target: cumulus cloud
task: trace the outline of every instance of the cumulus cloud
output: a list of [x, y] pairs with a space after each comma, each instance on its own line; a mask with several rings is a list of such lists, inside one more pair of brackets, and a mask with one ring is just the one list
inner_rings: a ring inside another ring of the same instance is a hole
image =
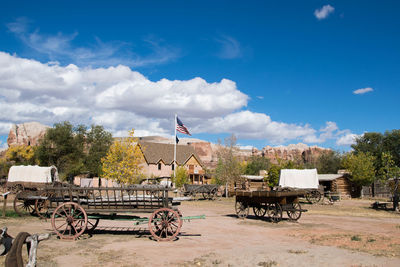
[[220, 50], [218, 55], [220, 58], [227, 59], [231, 59], [238, 58], [242, 56], [242, 53], [240, 44], [237, 40], [232, 37], [224, 35], [219, 38], [215, 40], [221, 45], [221, 50]]
[[79, 67], [73, 64], [63, 66], [53, 63], [45, 63], [0, 52], [0, 134], [7, 135], [12, 124], [30, 121], [38, 121], [47, 125], [66, 120], [70, 121], [74, 124], [100, 124], [117, 136], [126, 135], [127, 131], [135, 127], [136, 136], [154, 135], [171, 136], [173, 132], [173, 121], [174, 113], [178, 113], [192, 133], [233, 133], [239, 138], [266, 140], [274, 145], [292, 141], [302, 141], [308, 143], [322, 143], [329, 139], [341, 138], [351, 133], [347, 130], [341, 131], [334, 122], [328, 122], [318, 131], [307, 124], [298, 124], [273, 121], [269, 115], [246, 110], [249, 97], [238, 89], [235, 82], [224, 78], [218, 82], [210, 83], [199, 77], [188, 80], [174, 80], [162, 79], [158, 81], [151, 81], [140, 73], [122, 65], [107, 68]]
[[337, 139], [336, 144], [340, 146], [347, 146], [351, 145], [355, 143], [356, 138], [360, 137], [361, 136], [356, 134], [350, 133], [348, 133], [344, 135]]
[[364, 94], [370, 92], [374, 91], [373, 90], [373, 88], [369, 87], [365, 88], [358, 89], [353, 91], [353, 94], [357, 94], [356, 95], [360, 94]]
[[27, 46], [36, 52], [47, 56], [49, 60], [71, 62], [77, 65], [84, 66], [90, 65], [93, 66], [106, 66], [122, 64], [133, 67], [138, 67], [150, 65], [162, 64], [173, 60], [179, 57], [179, 49], [163, 44], [162, 40], [158, 40], [153, 37], [147, 38], [143, 40], [143, 49], [148, 51], [148, 55], [144, 56], [140, 55], [132, 51], [131, 44], [119, 41], [103, 42], [100, 38], [96, 37], [93, 43], [88, 47], [83, 47], [75, 46], [74, 43], [79, 34], [78, 32], [67, 34], [60, 32], [56, 34], [43, 34], [38, 29], [30, 30], [31, 26], [31, 22], [26, 18], [19, 18], [15, 21], [7, 24], [7, 28], [11, 32]]
[[213, 118], [202, 122], [193, 129], [196, 131], [202, 129], [210, 133], [221, 133], [219, 132], [235, 133], [238, 138], [255, 139], [266, 139], [275, 144], [283, 143], [289, 140], [297, 139], [301, 139], [303, 140], [309, 136], [314, 134], [315, 130], [308, 125], [287, 124], [287, 123], [272, 121], [268, 115], [261, 113], [256, 113], [248, 111], [239, 111], [226, 116]]
[[334, 12], [335, 8], [328, 4], [329, 5], [324, 5], [322, 8], [318, 9], [317, 8], [314, 12], [315, 17], [319, 20], [322, 20], [327, 18], [330, 14]]

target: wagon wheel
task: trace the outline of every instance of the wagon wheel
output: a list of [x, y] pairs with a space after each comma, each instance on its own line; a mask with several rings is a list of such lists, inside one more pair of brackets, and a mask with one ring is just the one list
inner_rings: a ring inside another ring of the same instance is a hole
[[249, 212], [249, 206], [245, 204], [242, 202], [237, 201], [235, 204], [235, 210], [238, 217], [243, 219], [247, 217]]
[[282, 220], [282, 209], [280, 204], [279, 203], [275, 203], [270, 205], [270, 212], [271, 216], [270, 217], [273, 222], [276, 223]]
[[322, 196], [320, 192], [316, 190], [314, 190], [310, 192], [307, 192], [306, 197], [307, 201], [311, 203], [312, 204], [318, 203], [321, 200]]
[[46, 219], [50, 217], [49, 208], [48, 210], [49, 204], [49, 200], [44, 200], [39, 199], [35, 200], [35, 214], [36, 214], [42, 219]]
[[33, 215], [35, 212], [34, 202], [30, 200], [27, 200], [22, 197], [23, 192], [21, 192], [17, 194], [14, 199], [13, 206], [15, 211], [19, 216], [23, 216], [27, 214]]
[[290, 220], [296, 221], [300, 218], [302, 213], [301, 208], [301, 207], [300, 203], [292, 203], [290, 209], [292, 210], [287, 210], [287, 214]]
[[259, 218], [263, 218], [265, 215], [267, 211], [267, 208], [264, 206], [254, 206], [253, 209], [253, 211], [256, 217]]
[[218, 189], [216, 188], [211, 191], [211, 197], [210, 195], [211, 200], [216, 200], [218, 197]]
[[[35, 201], [35, 213], [42, 219], [46, 219], [50, 217], [49, 209], [48, 209], [50, 204], [50, 200], [46, 199], [38, 199], [36, 200]], [[39, 196], [46, 197], [51, 197], [51, 195], [53, 194], [44, 192]]]
[[211, 199], [211, 195], [210, 192], [203, 192], [202, 195], [204, 199]]
[[53, 212], [51, 221], [53, 229], [58, 236], [62, 239], [77, 239], [86, 229], [88, 220], [87, 215], [85, 211], [81, 206], [76, 203], [72, 202], [67, 202], [59, 205]]
[[175, 238], [179, 234], [182, 224], [181, 219], [177, 212], [169, 208], [160, 208], [153, 212], [149, 219], [149, 223], [148, 224], [150, 232], [154, 239], [158, 241], [169, 241]]

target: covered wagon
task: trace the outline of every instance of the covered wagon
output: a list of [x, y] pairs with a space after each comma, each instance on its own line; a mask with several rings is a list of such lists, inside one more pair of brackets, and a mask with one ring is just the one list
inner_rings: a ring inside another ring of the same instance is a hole
[[320, 190], [319, 183], [317, 169], [282, 169], [280, 175], [279, 186], [283, 188], [296, 189], [306, 190], [305, 196], [307, 200], [311, 203], [316, 203], [320, 201], [322, 197], [321, 188]]
[[30, 166], [12, 166], [9, 171], [8, 175], [7, 184], [7, 188], [12, 191], [15, 192], [21, 191], [25, 189], [35, 190], [39, 188], [43, 188], [47, 184], [51, 184], [55, 182], [59, 182], [58, 172], [55, 166], [46, 167], [34, 166], [28, 165]]
[[9, 171], [7, 182], [6, 186], [9, 191], [16, 194], [14, 200], [14, 209], [17, 214], [21, 215], [25, 213], [29, 213], [33, 214], [35, 212], [34, 208], [36, 200], [31, 198], [27, 200], [27, 196], [36, 195], [40, 198], [41, 190], [47, 185], [51, 185], [60, 182], [57, 169], [55, 166], [46, 167], [34, 166], [12, 166]]

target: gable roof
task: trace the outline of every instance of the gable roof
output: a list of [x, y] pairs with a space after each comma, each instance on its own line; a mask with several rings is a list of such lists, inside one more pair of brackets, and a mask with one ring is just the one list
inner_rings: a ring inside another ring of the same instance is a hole
[[[145, 159], [148, 164], [157, 164], [161, 160], [166, 164], [171, 165], [174, 159], [174, 145], [172, 144], [157, 143], [145, 142], [139, 142], [140, 147], [144, 155]], [[201, 162], [197, 156], [195, 151], [193, 147], [186, 145], [177, 145], [176, 159], [178, 165], [182, 165], [186, 163], [193, 155], [201, 166]]]
[[321, 181], [332, 181], [341, 177], [343, 177], [343, 174], [318, 174], [318, 180]]

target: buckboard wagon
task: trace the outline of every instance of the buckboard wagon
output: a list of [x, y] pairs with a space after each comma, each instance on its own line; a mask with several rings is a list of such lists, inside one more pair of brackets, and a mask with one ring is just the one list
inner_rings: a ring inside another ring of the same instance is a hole
[[197, 193], [202, 195], [204, 199], [208, 199], [213, 200], [217, 198], [219, 193], [218, 191], [219, 185], [213, 184], [184, 184], [183, 189], [184, 189], [183, 194], [185, 196], [189, 196], [196, 197]]
[[235, 208], [236, 213], [239, 218], [246, 218], [249, 213], [249, 209], [252, 208], [255, 216], [258, 218], [263, 218], [264, 216], [268, 216], [272, 222], [278, 222], [282, 220], [285, 211], [289, 219], [296, 222], [301, 216], [302, 212], [308, 211], [300, 207], [299, 198], [305, 194], [305, 190], [287, 191], [253, 191], [235, 190], [229, 194], [236, 197]]
[[[205, 215], [183, 217], [177, 207], [181, 203], [168, 196], [168, 193], [171, 189], [160, 186], [153, 186], [131, 185], [133, 186], [109, 187], [75, 187], [71, 186], [67, 187], [47, 187], [38, 194], [25, 195], [21, 200], [25, 203], [29, 210], [34, 209], [36, 214], [43, 218], [51, 218], [51, 223], [53, 231], [62, 239], [76, 239], [85, 232], [92, 232], [97, 226], [100, 220], [125, 220], [132, 221], [134, 225], [147, 224], [150, 232], [153, 238], [158, 241], [166, 241], [175, 239], [179, 233], [184, 220], [200, 219], [204, 219]], [[149, 213], [150, 217], [140, 217], [145, 213]]]

